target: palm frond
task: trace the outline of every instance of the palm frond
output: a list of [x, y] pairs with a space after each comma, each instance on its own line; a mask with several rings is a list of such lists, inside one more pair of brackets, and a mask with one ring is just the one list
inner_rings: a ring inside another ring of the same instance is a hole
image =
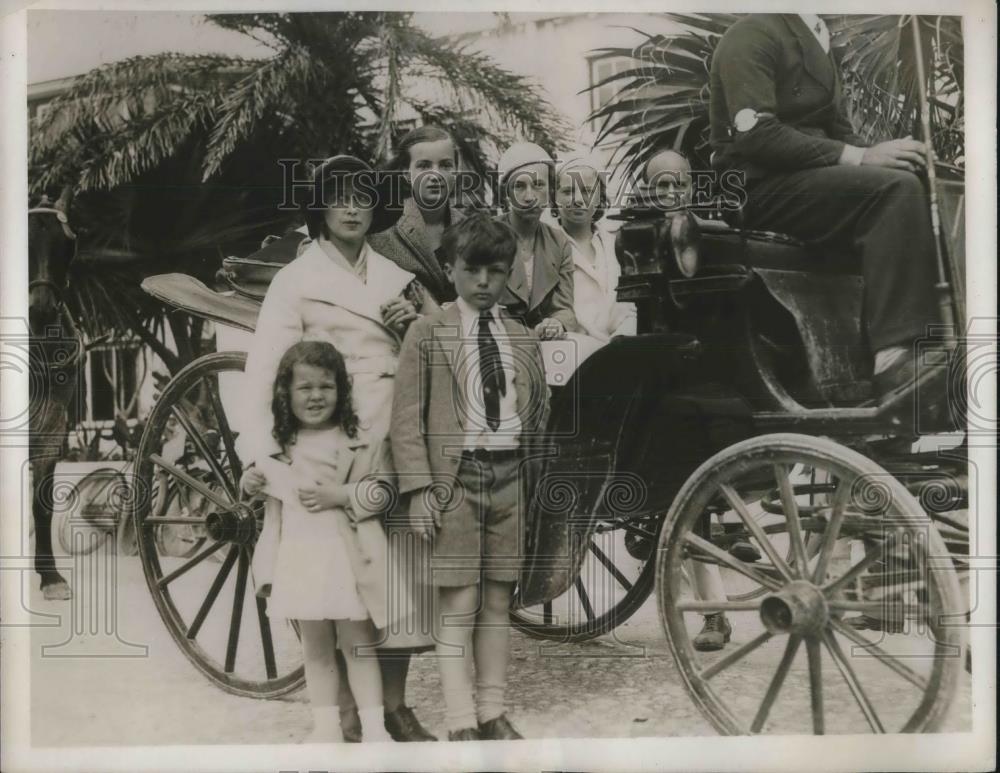
[[456, 43], [433, 38], [418, 28], [410, 26], [403, 30], [400, 39], [409, 58], [425, 65], [419, 74], [434, 79], [446, 89], [458, 107], [477, 107], [493, 130], [508, 136], [518, 135], [539, 143], [551, 151], [563, 148], [569, 129], [566, 119], [539, 92], [536, 86], [527, 79], [495, 64], [487, 55]]
[[840, 57], [853, 117], [863, 136], [871, 142], [909, 134], [918, 135], [918, 95], [921, 90], [930, 95], [932, 134], [931, 139], [939, 158], [953, 160], [964, 155], [963, 128], [963, 44], [960, 16], [917, 16], [926, 82], [918, 82], [911, 16], [839, 16], [831, 25], [834, 44]]
[[[614, 149], [611, 162], [631, 176], [659, 149], [670, 147], [683, 151], [695, 166], [709, 167], [709, 77], [712, 56], [721, 36], [741, 16], [732, 14], [669, 14], [665, 15], [679, 25], [682, 31], [660, 36], [640, 32], [640, 42], [632, 48], [610, 47], [595, 50], [595, 54], [634, 58], [635, 66], [609, 76], [587, 90], [616, 85], [615, 97], [588, 116], [599, 126], [596, 144], [610, 144]], [[952, 163], [964, 156], [964, 106], [962, 98], [963, 52], [960, 17], [918, 17], [928, 83], [917, 83], [915, 56], [908, 16], [841, 16], [831, 21], [834, 49], [841, 62], [851, 117], [862, 136], [873, 142], [890, 137], [916, 134], [917, 98], [920, 88], [931, 94], [932, 141], [939, 158]]]
[[237, 83], [235, 87], [219, 106], [219, 113], [212, 131], [205, 161], [203, 179], [207, 180], [217, 173], [224, 159], [231, 154], [240, 142], [247, 140], [258, 126], [261, 117], [292, 106], [287, 102], [290, 91], [314, 80], [313, 72], [314, 62], [306, 49], [290, 46], [276, 56], [261, 64]]

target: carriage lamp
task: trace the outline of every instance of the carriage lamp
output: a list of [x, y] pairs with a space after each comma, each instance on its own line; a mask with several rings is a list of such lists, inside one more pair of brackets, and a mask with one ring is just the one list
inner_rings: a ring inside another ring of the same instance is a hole
[[619, 229], [616, 239], [616, 253], [624, 276], [662, 274], [671, 278], [688, 279], [696, 276], [700, 263], [701, 231], [693, 215], [686, 209], [667, 212], [646, 209], [629, 212], [631, 219]]
[[669, 224], [669, 240], [674, 264], [683, 278], [693, 278], [696, 274], [699, 267], [701, 232], [692, 214], [688, 210], [668, 215], [667, 220]]

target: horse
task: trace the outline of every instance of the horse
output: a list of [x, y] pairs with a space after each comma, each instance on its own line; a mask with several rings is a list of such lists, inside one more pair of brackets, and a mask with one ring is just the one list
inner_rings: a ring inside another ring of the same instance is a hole
[[71, 192], [67, 186], [54, 204], [44, 198], [28, 211], [29, 301], [29, 363], [30, 371], [29, 458], [32, 476], [32, 510], [35, 538], [34, 569], [40, 576], [40, 587], [46, 600], [65, 600], [72, 597], [70, 586], [56, 568], [53, 554], [51, 527], [54, 503], [53, 479], [56, 463], [63, 454], [69, 429], [69, 408], [77, 395], [80, 372], [86, 351], [83, 338], [65, 302], [70, 266], [76, 255], [77, 238], [68, 221]]

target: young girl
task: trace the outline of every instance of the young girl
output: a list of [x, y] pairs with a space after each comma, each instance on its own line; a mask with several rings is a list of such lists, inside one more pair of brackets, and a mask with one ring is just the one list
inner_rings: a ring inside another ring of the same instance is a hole
[[[258, 556], [274, 555], [268, 616], [298, 621], [314, 725], [310, 742], [338, 742], [343, 740], [337, 703], [339, 680], [336, 658], [338, 638], [347, 666], [348, 681], [358, 707], [364, 741], [391, 741], [383, 725], [382, 682], [379, 663], [371, 646], [378, 640], [373, 616], [385, 618], [385, 587], [375, 587], [379, 576], [385, 577], [385, 550], [371, 530], [382, 532], [378, 517], [365, 520], [350, 473], [355, 458], [367, 445], [358, 440], [358, 421], [351, 398], [351, 384], [343, 358], [333, 345], [318, 340], [295, 343], [281, 358], [273, 388], [273, 434], [283, 453], [246, 471], [241, 484], [249, 495], [265, 492], [280, 503], [280, 518], [270, 505]], [[277, 536], [276, 552], [265, 549]]]

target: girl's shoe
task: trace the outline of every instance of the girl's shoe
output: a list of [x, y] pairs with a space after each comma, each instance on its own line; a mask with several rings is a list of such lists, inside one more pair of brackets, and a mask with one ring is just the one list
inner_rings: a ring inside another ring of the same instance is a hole
[[394, 711], [384, 713], [385, 728], [395, 742], [421, 742], [438, 741], [437, 737], [428, 732], [421, 724], [410, 707], [402, 705]]

